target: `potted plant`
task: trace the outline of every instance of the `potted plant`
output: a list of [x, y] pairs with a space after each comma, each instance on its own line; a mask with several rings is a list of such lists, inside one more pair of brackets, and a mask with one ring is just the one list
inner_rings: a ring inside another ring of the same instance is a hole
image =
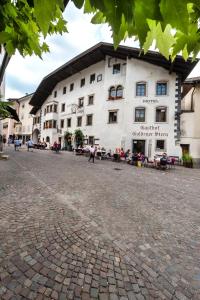
[[72, 139], [72, 133], [71, 133], [67, 131], [66, 131], [64, 135], [65, 145], [65, 150], [70, 151], [72, 151], [72, 147], [71, 143]]
[[78, 130], [75, 130], [75, 139], [76, 147], [81, 146], [83, 146], [84, 139], [84, 135], [82, 131], [80, 129], [76, 129]]
[[188, 168], [193, 168], [193, 160], [192, 156], [188, 154], [184, 154], [182, 157], [183, 165], [184, 166]]

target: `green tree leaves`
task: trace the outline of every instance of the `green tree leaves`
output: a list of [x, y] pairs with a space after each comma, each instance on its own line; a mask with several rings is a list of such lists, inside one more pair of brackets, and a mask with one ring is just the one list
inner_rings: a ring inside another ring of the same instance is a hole
[[[88, 13], [92, 14], [91, 22], [95, 24], [107, 23], [110, 26], [115, 47], [117, 47], [121, 41], [128, 37], [132, 37], [139, 40], [140, 46], [145, 52], [153, 45], [167, 58], [174, 58], [177, 54], [181, 52], [186, 60], [190, 54], [195, 58], [200, 50], [200, 0], [99, 0], [71, 0], [78, 9], [83, 9], [84, 13]], [[48, 46], [42, 42], [48, 34], [67, 32], [66, 22], [62, 15], [64, 6], [68, 4], [69, 0], [3, 0], [1, 5], [0, 14], [0, 44], [4, 45], [10, 56], [18, 49], [21, 55], [34, 54], [41, 56], [44, 51], [49, 51]]]

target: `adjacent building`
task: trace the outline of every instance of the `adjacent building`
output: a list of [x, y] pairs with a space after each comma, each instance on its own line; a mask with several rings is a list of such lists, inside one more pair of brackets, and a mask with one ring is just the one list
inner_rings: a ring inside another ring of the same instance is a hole
[[129, 149], [134, 152], [143, 152], [149, 157], [165, 152], [169, 155], [181, 156], [180, 139], [181, 86], [197, 62], [185, 61], [179, 56], [171, 63], [158, 53], [150, 51], [144, 56], [139, 49], [124, 46], [120, 46], [115, 51], [112, 44], [100, 43], [79, 55], [44, 78], [29, 102], [33, 106], [31, 113], [35, 114], [33, 129], [34, 140], [40, 139], [52, 143], [59, 140], [63, 144], [65, 131], [73, 133], [77, 129], [81, 129], [84, 135], [86, 145], [93, 144], [113, 150], [117, 148]]
[[196, 77], [194, 78], [190, 78], [185, 81], [183, 85], [183, 97], [181, 105], [181, 142], [182, 154], [187, 153], [192, 156], [194, 165], [200, 167], [200, 77]]
[[19, 117], [19, 121], [17, 121], [11, 118], [4, 119], [2, 122], [3, 124], [3, 135], [6, 140], [10, 139], [12, 142], [16, 137], [21, 140], [23, 144], [32, 137], [33, 130], [34, 116], [30, 114], [30, 112], [32, 108], [29, 103], [31, 98], [34, 94], [26, 94], [26, 95], [20, 98], [8, 99], [9, 102], [12, 103], [12, 107], [16, 110], [17, 114]]

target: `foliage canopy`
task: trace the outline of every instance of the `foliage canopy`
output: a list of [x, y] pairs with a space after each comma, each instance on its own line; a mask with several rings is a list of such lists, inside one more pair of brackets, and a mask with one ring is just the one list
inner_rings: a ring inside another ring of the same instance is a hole
[[[91, 22], [95, 24], [106, 23], [111, 27], [112, 35], [115, 47], [117, 47], [121, 41], [129, 37], [133, 37], [137, 40], [139, 40], [140, 46], [145, 52], [150, 48], [152, 44], [168, 59], [170, 56], [173, 60], [177, 53], [182, 52], [183, 56], [186, 60], [190, 54], [195, 58], [200, 50], [200, 32], [199, 28], [200, 20], [200, 0], [123, 0], [71, 0], [79, 9], [83, 8], [84, 13], [92, 13], [93, 15]], [[0, 19], [0, 44], [5, 45], [5, 48], [9, 55], [14, 54], [17, 48], [21, 55], [32, 55], [33, 53], [41, 57], [43, 52], [49, 51], [49, 47], [44, 40], [48, 34], [67, 32], [67, 24], [62, 15], [65, 6], [69, 3], [68, 0], [1, 0]]]

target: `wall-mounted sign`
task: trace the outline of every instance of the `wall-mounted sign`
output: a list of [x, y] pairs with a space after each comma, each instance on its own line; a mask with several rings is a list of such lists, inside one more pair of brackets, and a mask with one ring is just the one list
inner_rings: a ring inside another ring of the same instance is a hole
[[156, 99], [143, 99], [143, 103], [151, 104], [155, 104], [160, 102]]
[[135, 137], [157, 137], [157, 138], [161, 137], [165, 138], [163, 137], [168, 137], [168, 132], [162, 132], [160, 126], [156, 126], [152, 125], [148, 126], [144, 125], [141, 125], [139, 130], [137, 131], [133, 131], [132, 135]]

